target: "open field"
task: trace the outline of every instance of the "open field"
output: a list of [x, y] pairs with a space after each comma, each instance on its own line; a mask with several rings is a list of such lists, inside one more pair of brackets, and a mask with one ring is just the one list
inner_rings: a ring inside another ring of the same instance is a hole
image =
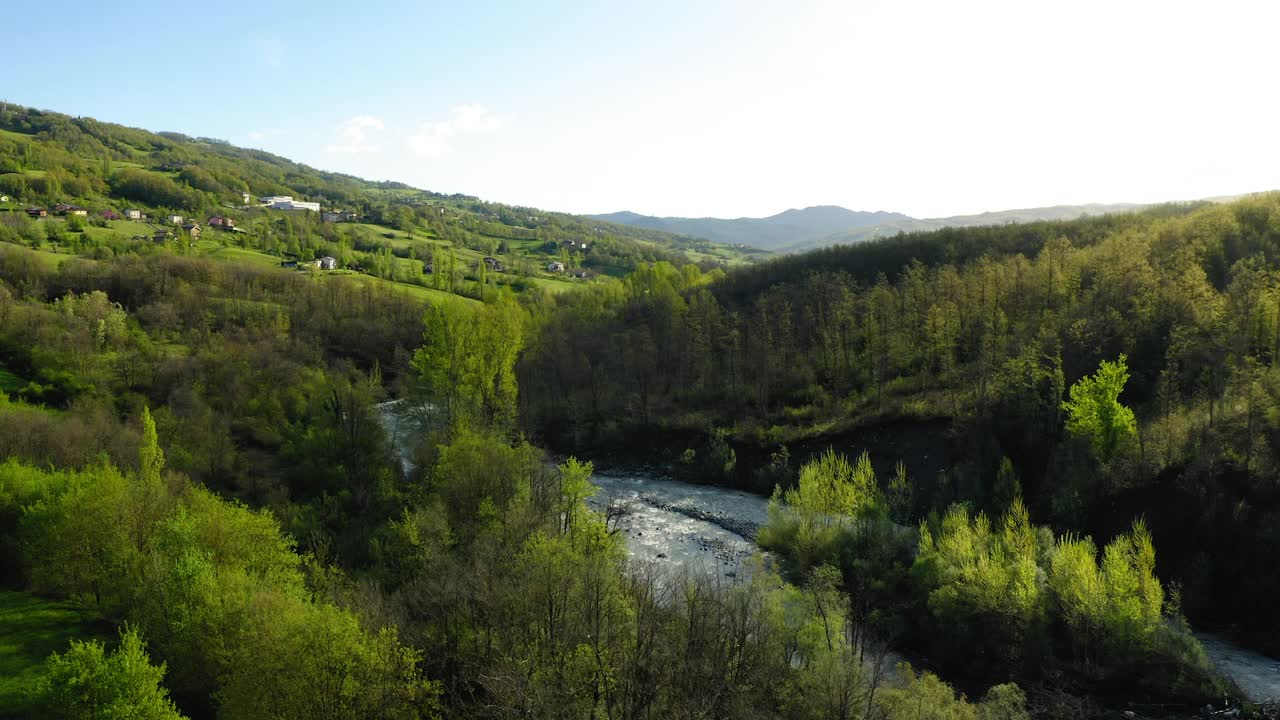
[[280, 258], [257, 251], [229, 246], [210, 240], [200, 240], [195, 243], [195, 248], [199, 254], [221, 260], [243, 262], [264, 267], [280, 267]]
[[65, 261], [79, 256], [73, 254], [56, 252], [51, 250], [26, 248], [31, 252], [34, 253], [42, 264], [51, 269], [55, 269]]
[[401, 292], [411, 297], [432, 304], [442, 304], [464, 308], [477, 308], [481, 304], [476, 300], [457, 295], [447, 292], [405, 283], [384, 280], [370, 276], [346, 271], [327, 272], [317, 273], [315, 277], [330, 281], [361, 283], [368, 285], [384, 285], [397, 292]]

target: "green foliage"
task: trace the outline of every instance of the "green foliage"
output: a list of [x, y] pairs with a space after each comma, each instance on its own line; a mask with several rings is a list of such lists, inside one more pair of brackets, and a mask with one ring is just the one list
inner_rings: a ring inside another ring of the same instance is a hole
[[852, 465], [845, 456], [829, 450], [817, 459], [801, 466], [797, 487], [781, 493], [781, 501], [798, 512], [815, 517], [828, 516], [833, 520], [844, 516], [856, 516], [874, 509], [881, 503], [875, 474], [870, 462], [869, 454], [864, 451]]
[[155, 424], [149, 409], [144, 407], [142, 417], [142, 441], [139, 451], [139, 481], [149, 485], [154, 485], [159, 483], [164, 464], [164, 456], [158, 441]]
[[899, 679], [897, 685], [883, 690], [877, 696], [878, 703], [889, 720], [1027, 720], [1029, 716], [1024, 692], [1015, 683], [992, 686], [981, 702], [975, 705], [968, 702], [963, 694], [959, 695], [932, 673], [926, 672], [917, 675], [909, 663], [900, 663], [897, 668]]
[[[1131, 532], [1110, 542], [1100, 558], [1091, 540], [1065, 536], [1055, 540], [1034, 528], [1020, 499], [1010, 507], [1000, 530], [993, 529], [982, 513], [971, 519], [965, 507], [954, 506], [939, 523], [922, 525], [920, 549], [913, 573], [915, 582], [928, 593], [928, 607], [936, 628], [933, 645], [940, 658], [955, 654], [951, 661], [958, 664], [975, 654], [989, 658], [988, 663], [1006, 663], [1006, 673], [1029, 677], [1042, 673], [1055, 655], [1081, 675], [1096, 679], [1153, 671], [1157, 667], [1155, 639], [1163, 625], [1164, 592], [1155, 574], [1155, 549], [1144, 523], [1136, 521]], [[1069, 630], [1070, 642], [1054, 651], [1049, 629], [1058, 622]]]
[[200, 208], [205, 202], [198, 192], [185, 188], [164, 175], [133, 168], [127, 168], [116, 173], [111, 179], [111, 185], [113, 192], [122, 198], [153, 206], [193, 210]]
[[879, 702], [887, 717], [893, 720], [974, 720], [976, 713], [972, 706], [961, 696], [957, 697], [951, 687], [931, 673], [926, 672], [917, 677], [909, 665], [899, 665], [898, 671], [903, 679], [902, 687], [885, 689], [880, 694]]
[[1125, 354], [1121, 354], [1116, 362], [1102, 361], [1095, 375], [1083, 378], [1071, 387], [1069, 400], [1063, 403], [1063, 409], [1068, 412], [1067, 428], [1070, 433], [1089, 440], [1098, 456], [1105, 462], [1111, 458], [1124, 441], [1136, 433], [1136, 425], [1133, 411], [1118, 402], [1118, 398], [1129, 378]]
[[[170, 669], [170, 684], [179, 700], [206, 707], [215, 696], [233, 716], [323, 717], [377, 716], [410, 718], [430, 709], [437, 690], [420, 675], [421, 656], [405, 648], [393, 632], [368, 633], [349, 612], [313, 600], [304, 585], [300, 558], [272, 515], [222, 500], [204, 488], [159, 486], [104, 466], [78, 473], [46, 473], [12, 462], [0, 467], [0, 489], [24, 508], [17, 534], [34, 584], [46, 591], [95, 598], [106, 611], [123, 614], [145, 632]], [[158, 464], [144, 441], [143, 464], [155, 471]], [[275, 683], [269, 693], [260, 692], [264, 678]]]
[[903, 524], [908, 522], [911, 515], [914, 497], [914, 489], [904, 464], [900, 460], [895, 466], [895, 474], [888, 487], [885, 500], [891, 517], [896, 523]]
[[1153, 651], [1154, 641], [1163, 624], [1162, 615], [1164, 592], [1155, 574], [1155, 550], [1145, 524], [1139, 519], [1128, 534], [1119, 536], [1105, 547], [1100, 566], [1095, 547], [1090, 540], [1065, 537], [1058, 540], [1047, 567], [1047, 584], [1054, 594], [1062, 616], [1072, 633], [1072, 649], [1078, 659], [1089, 667], [1112, 671], [1141, 661]]
[[446, 306], [434, 306], [426, 314], [422, 345], [414, 355], [413, 365], [429, 400], [439, 404], [449, 422], [465, 424], [476, 422], [508, 427], [515, 421], [517, 384], [514, 365], [523, 343], [522, 317], [519, 308], [508, 298], [473, 312]]
[[987, 662], [1003, 666], [1006, 673], [1035, 670], [1045, 659], [1047, 600], [1038, 561], [1042, 551], [1025, 507], [1018, 499], [1008, 510], [1000, 527], [995, 529], [981, 512], [973, 520], [964, 506], [953, 506], [936, 527], [927, 523], [921, 528], [920, 547], [913, 574], [920, 587], [928, 593], [928, 607], [938, 629], [947, 628], [947, 637], [938, 637], [935, 643], [942, 654], [973, 653], [988, 658]]
[[116, 633], [96, 612], [76, 603], [38, 598], [28, 593], [0, 591], [0, 626], [5, 629], [0, 635], [0, 718], [19, 720], [41, 716], [40, 697], [34, 692], [45, 673], [46, 661], [52, 653], [65, 650], [71, 640], [107, 640]]
[[503, 511], [515, 504], [527, 502], [534, 490], [534, 485], [542, 480], [544, 455], [528, 443], [512, 446], [491, 435], [459, 428], [448, 445], [440, 449], [438, 459], [432, 473], [436, 490], [448, 513], [450, 527], [469, 536], [476, 531], [477, 525], [490, 518], [494, 510]]
[[96, 641], [84, 642], [73, 640], [66, 653], [50, 655], [38, 691], [44, 717], [72, 719], [91, 718], [154, 720], [178, 720], [183, 717], [176, 709], [161, 683], [165, 672], [164, 664], [152, 665], [136, 628], [126, 628], [120, 632], [120, 644], [116, 650], [108, 654], [102, 644]]
[[854, 464], [844, 456], [830, 450], [801, 467], [796, 486], [785, 490], [777, 486], [769, 503], [769, 522], [761, 529], [758, 540], [762, 547], [787, 552], [789, 561], [802, 570], [821, 564], [836, 553], [836, 543], [844, 532], [884, 518], [886, 511], [885, 501], [879, 489], [868, 453], [864, 452]]

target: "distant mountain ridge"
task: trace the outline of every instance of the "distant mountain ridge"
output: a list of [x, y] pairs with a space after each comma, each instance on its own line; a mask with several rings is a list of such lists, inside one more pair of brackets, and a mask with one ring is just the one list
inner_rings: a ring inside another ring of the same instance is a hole
[[934, 230], [941, 228], [1071, 219], [1089, 215], [1137, 211], [1148, 204], [1109, 204], [1063, 205], [1038, 208], [1017, 209], [953, 217], [920, 219], [900, 213], [881, 211], [855, 211], [837, 206], [815, 206], [802, 209], [790, 209], [769, 217], [728, 219], [712, 218], [653, 217], [626, 211], [589, 216], [611, 222], [702, 238], [726, 244], [743, 245], [779, 252], [794, 252], [836, 244], [845, 244], [907, 232]]
[[661, 217], [644, 216], [628, 211], [590, 216], [606, 221], [664, 231], [679, 235], [688, 235], [734, 245], [740, 244], [770, 250], [781, 249], [799, 241], [819, 238], [846, 231], [891, 223], [910, 221], [910, 217], [899, 213], [854, 211], [836, 206], [816, 206], [802, 209], [791, 209], [766, 218], [739, 218], [733, 219]]

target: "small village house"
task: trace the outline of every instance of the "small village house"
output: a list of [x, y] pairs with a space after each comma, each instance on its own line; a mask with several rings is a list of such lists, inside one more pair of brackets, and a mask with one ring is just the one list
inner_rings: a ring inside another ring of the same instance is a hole
[[198, 240], [202, 231], [201, 227], [195, 223], [187, 223], [182, 226], [184, 231], [188, 233], [193, 240]]
[[124, 214], [125, 218], [129, 220], [135, 220], [133, 221], [141, 220], [142, 214], [140, 210], [132, 208], [124, 210]]
[[557, 261], [549, 262], [546, 268], [548, 272], [557, 273], [561, 273], [565, 271], [565, 265], [561, 262]]
[[87, 217], [89, 211], [85, 208], [77, 206], [73, 206], [68, 209], [66, 214], [76, 216], [83, 217]]
[[330, 256], [324, 256], [316, 261], [318, 268], [322, 270], [335, 270], [337, 265], [337, 260]]
[[218, 228], [218, 229], [229, 230], [235, 227], [235, 222], [230, 218], [223, 216], [212, 216], [207, 218], [207, 226]]
[[53, 205], [52, 209], [55, 215], [65, 215], [73, 207], [69, 204], [61, 203]]
[[169, 224], [178, 225], [182, 225], [184, 221], [183, 216], [179, 215], [171, 215], [166, 218], [166, 220]]
[[322, 221], [329, 223], [354, 222], [358, 216], [355, 212], [339, 210], [324, 211], [321, 216]]
[[26, 213], [33, 218], [43, 218], [48, 216], [48, 212], [45, 208], [35, 207], [26, 208]]

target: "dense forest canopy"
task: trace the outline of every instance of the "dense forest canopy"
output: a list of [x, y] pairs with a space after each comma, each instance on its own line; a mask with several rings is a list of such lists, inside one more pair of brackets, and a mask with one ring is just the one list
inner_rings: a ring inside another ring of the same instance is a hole
[[[5, 106], [0, 112], [0, 189], [28, 204], [61, 202], [233, 215], [252, 235], [201, 253], [197, 243], [111, 237], [123, 226], [3, 213], [0, 224], [0, 604], [25, 639], [49, 615], [63, 617], [54, 647], [24, 640], [10, 680], [0, 679], [0, 717], [397, 718], [973, 718], [1080, 717], [1116, 707], [1193, 709], [1239, 691], [1214, 674], [1189, 625], [1219, 629], [1273, 654], [1280, 645], [1273, 558], [1280, 547], [1280, 194], [1080, 220], [922, 232], [731, 268], [666, 235], [588, 227], [580, 219], [320, 172], [254, 150]], [[730, 584], [692, 571], [677, 576], [630, 559], [614, 513], [591, 510], [593, 460], [664, 465], [685, 480], [749, 488], [773, 496], [757, 542], [771, 553]], [[592, 281], [551, 289], [545, 276], [465, 266], [483, 241], [516, 265], [520, 246], [602, 271]], [[303, 214], [244, 206], [239, 193], [296, 195], [354, 209], [373, 223], [323, 223]], [[365, 272], [335, 275], [282, 268], [276, 260], [327, 253]], [[404, 279], [404, 259], [443, 269], [421, 285]], [[925, 665], [884, 670], [890, 648]]]

